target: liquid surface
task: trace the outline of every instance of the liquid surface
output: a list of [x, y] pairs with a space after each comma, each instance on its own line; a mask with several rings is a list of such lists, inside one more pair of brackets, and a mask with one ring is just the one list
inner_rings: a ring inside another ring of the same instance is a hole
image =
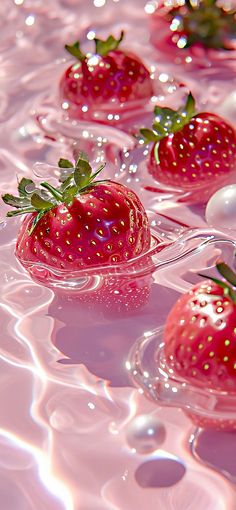
[[[235, 441], [235, 434], [214, 434], [215, 442], [208, 440], [207, 432], [195, 431], [190, 421], [179, 408], [162, 407], [151, 401], [133, 385], [127, 366], [131, 350], [139, 338], [163, 325], [167, 314], [179, 295], [198, 280], [197, 273], [212, 267], [218, 256], [225, 252], [231, 263], [234, 257], [225, 244], [216, 242], [218, 233], [204, 232], [204, 207], [183, 205], [173, 194], [151, 188], [157, 186], [147, 174], [145, 164], [146, 149], [137, 148], [133, 135], [142, 126], [151, 124], [153, 106], [156, 101], [172, 106], [179, 102], [191, 83], [199, 104], [205, 109], [211, 107], [232, 122], [236, 111], [234, 78], [228, 81], [228, 96], [222, 99], [222, 76], [219, 59], [216, 76], [209, 64], [200, 73], [209, 87], [200, 87], [195, 79], [199, 69], [192, 64], [190, 75], [185, 65], [176, 72], [176, 63], [165, 62], [161, 47], [157, 50], [150, 44], [151, 14], [156, 3], [133, 0], [86, 0], [0, 0], [0, 52], [1, 56], [0, 129], [1, 193], [16, 192], [16, 177], [32, 177], [32, 171], [38, 179], [56, 175], [55, 165], [60, 157], [69, 157], [79, 147], [89, 151], [93, 162], [107, 160], [106, 174], [130, 186], [139, 192], [149, 215], [151, 225], [171, 246], [159, 253], [158, 266], [149, 279], [134, 279], [130, 284], [131, 291], [135, 285], [148, 289], [132, 307], [132, 299], [127, 298], [128, 306], [119, 308], [119, 312], [56, 293], [34, 282], [14, 257], [14, 247], [20, 220], [5, 220], [6, 206], [1, 203], [0, 278], [1, 297], [0, 314], [1, 333], [0, 350], [1, 388], [0, 395], [0, 509], [6, 510], [141, 510], [145, 508], [167, 510], [236, 510], [235, 495], [235, 456], [228, 444]], [[126, 129], [69, 119], [58, 97], [58, 84], [62, 74], [71, 62], [63, 50], [64, 44], [80, 38], [86, 50], [90, 49], [94, 35], [104, 37], [112, 31], [116, 36], [123, 28], [126, 32], [124, 46], [139, 54], [153, 74], [156, 97], [145, 109], [127, 120]], [[127, 294], [122, 280], [119, 289], [121, 297]], [[219, 454], [215, 451], [215, 444], [220, 445]]]

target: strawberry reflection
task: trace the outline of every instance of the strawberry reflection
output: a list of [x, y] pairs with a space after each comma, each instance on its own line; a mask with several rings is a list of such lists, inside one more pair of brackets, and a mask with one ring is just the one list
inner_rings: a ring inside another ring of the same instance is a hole
[[193, 3], [186, 2], [185, 5], [177, 5], [173, 8], [163, 4], [159, 6], [150, 18], [151, 43], [156, 47], [158, 52], [167, 60], [167, 54], [169, 62], [181, 67], [185, 73], [188, 80], [188, 72], [206, 70], [205, 76], [211, 78], [224, 79], [222, 72], [226, 73], [227, 79], [233, 78], [234, 73], [231, 59], [234, 58], [235, 42], [235, 10], [225, 9], [216, 2], [209, 2], [202, 0], [199, 7], [199, 2]]
[[77, 364], [84, 364], [90, 373], [94, 374], [99, 378], [107, 380], [111, 386], [130, 386], [131, 382], [125, 366], [126, 361], [131, 348], [137, 339], [145, 332], [153, 328], [158, 324], [162, 324], [164, 319], [166, 301], [175, 303], [176, 293], [155, 283], [153, 275], [149, 273], [148, 275], [134, 278], [121, 278], [115, 282], [115, 279], [95, 290], [73, 298], [58, 293], [49, 308], [49, 314], [54, 320], [54, 328], [51, 336], [53, 345], [65, 356], [58, 359], [58, 363], [66, 365]]

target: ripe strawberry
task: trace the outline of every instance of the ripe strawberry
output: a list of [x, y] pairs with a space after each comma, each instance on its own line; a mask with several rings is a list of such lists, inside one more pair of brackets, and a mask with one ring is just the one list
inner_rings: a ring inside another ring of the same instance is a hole
[[16, 243], [16, 255], [22, 264], [27, 267], [29, 262], [41, 262], [51, 267], [73, 271], [77, 269], [106, 264], [115, 264], [129, 260], [150, 248], [150, 231], [146, 213], [140, 201], [134, 192], [122, 185], [112, 181], [93, 181], [104, 166], [103, 164], [93, 175], [91, 167], [85, 154], [81, 152], [73, 168], [73, 163], [63, 159], [59, 160], [59, 167], [64, 169], [63, 183], [57, 189], [45, 182], [41, 183], [41, 188], [35, 188], [32, 180], [23, 178], [18, 185], [19, 197], [14, 197], [8, 194], [3, 196], [4, 202], [18, 209], [10, 212], [7, 216], [28, 213], [21, 226]]
[[206, 112], [195, 114], [195, 102], [191, 92], [187, 99], [185, 106], [175, 111], [169, 108], [156, 107], [154, 111], [155, 119], [153, 130], [147, 129], [141, 129], [142, 134], [146, 140], [154, 142], [148, 161], [148, 171], [156, 180], [165, 185], [186, 191], [195, 192], [199, 191], [202, 187], [206, 187], [205, 193], [200, 194], [200, 199], [204, 200], [223, 184], [228, 182], [236, 168], [236, 133], [233, 128], [217, 115]]
[[199, 2], [193, 2], [190, 0], [186, 0], [184, 5], [172, 8], [166, 15], [172, 34], [171, 41], [181, 49], [190, 47], [197, 44], [206, 48], [223, 49], [231, 49], [233, 39], [236, 35], [236, 28], [235, 9], [226, 9], [218, 4], [217, 0], [202, 0]]
[[236, 274], [224, 263], [219, 263], [216, 267], [226, 281], [222, 281], [212, 278], [197, 284], [177, 301], [167, 318], [164, 333], [166, 363], [176, 374], [194, 385], [198, 385], [220, 391], [236, 393]]
[[68, 102], [70, 111], [80, 118], [97, 120], [101, 120], [105, 122], [115, 122], [119, 119], [119, 115], [128, 110], [141, 107], [150, 99], [153, 94], [152, 81], [148, 70], [136, 55], [129, 52], [118, 49], [119, 45], [123, 38], [124, 34], [122, 31], [120, 37], [117, 41], [111, 34], [106, 40], [95, 39], [95, 54], [83, 54], [81, 50], [79, 41], [75, 42], [72, 46], [66, 45], [66, 50], [77, 59], [77, 62], [69, 67], [62, 77], [60, 84], [60, 93], [63, 100]]

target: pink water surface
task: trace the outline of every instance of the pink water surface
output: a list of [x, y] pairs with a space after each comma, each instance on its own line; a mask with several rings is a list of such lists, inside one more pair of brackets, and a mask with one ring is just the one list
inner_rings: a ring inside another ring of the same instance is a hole
[[[139, 126], [151, 121], [153, 102], [126, 123], [126, 128], [96, 125], [69, 119], [61, 107], [58, 95], [58, 83], [63, 70], [70, 64], [62, 45], [80, 38], [88, 50], [92, 31], [104, 37], [111, 30], [117, 35], [122, 28], [126, 30], [125, 46], [140, 54], [153, 73], [157, 101], [172, 105], [179, 101], [190, 83], [179, 89], [179, 73], [162, 59], [158, 60], [158, 54], [149, 41], [150, 16], [145, 11], [145, 0], [108, 0], [98, 8], [92, 0], [0, 0], [0, 68], [1, 192], [13, 192], [16, 188], [16, 177], [31, 176], [33, 171], [37, 178], [56, 175], [55, 164], [60, 157], [69, 157], [79, 146], [90, 152], [93, 163], [107, 159], [106, 173], [138, 191], [148, 211], [152, 227], [168, 246], [155, 257], [156, 268], [150, 276], [144, 301], [133, 307], [113, 309], [58, 293], [34, 282], [15, 259], [14, 246], [20, 220], [5, 220], [6, 206], [1, 203], [0, 244], [1, 331], [0, 352], [1, 386], [0, 397], [0, 510], [157, 510], [236, 510], [235, 493], [235, 434], [195, 430], [193, 425], [180, 409], [162, 407], [151, 401], [133, 385], [128, 369], [131, 351], [137, 340], [163, 325], [167, 314], [179, 294], [197, 280], [197, 273], [213, 266], [218, 257], [223, 255], [233, 265], [234, 247], [222, 233], [205, 231], [204, 206], [187, 207], [170, 194], [150, 190], [153, 184], [145, 172], [145, 153], [136, 147], [132, 134]], [[198, 101], [207, 109], [208, 103], [232, 121], [232, 112], [235, 107], [234, 85], [231, 81], [228, 98], [215, 95], [215, 84], [206, 98], [206, 91], [196, 87]], [[190, 78], [194, 83], [194, 68]]]

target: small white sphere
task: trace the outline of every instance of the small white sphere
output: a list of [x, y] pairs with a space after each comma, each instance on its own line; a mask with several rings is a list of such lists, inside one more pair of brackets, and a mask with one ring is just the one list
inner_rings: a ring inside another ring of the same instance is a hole
[[219, 190], [212, 196], [208, 202], [206, 209], [205, 215], [208, 225], [213, 227], [217, 229], [229, 230], [236, 233], [236, 184], [231, 184]]
[[157, 449], [164, 442], [166, 435], [166, 431], [164, 425], [155, 417], [151, 415], [139, 415], [132, 420], [127, 427], [126, 434], [126, 439], [128, 444], [131, 448], [136, 450], [140, 454], [146, 454], [151, 453]]

